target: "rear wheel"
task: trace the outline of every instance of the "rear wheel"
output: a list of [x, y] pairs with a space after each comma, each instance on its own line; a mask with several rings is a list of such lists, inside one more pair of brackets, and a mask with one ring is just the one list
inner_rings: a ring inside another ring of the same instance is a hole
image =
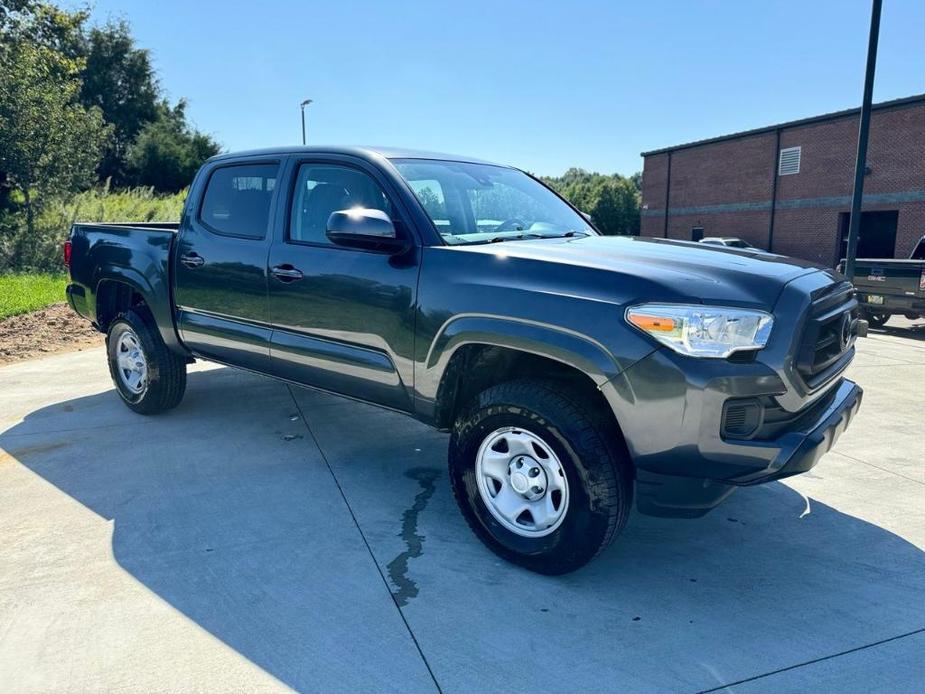
[[169, 350], [156, 329], [153, 319], [143, 306], [121, 313], [110, 325], [107, 337], [107, 348], [110, 373], [117, 392], [128, 407], [141, 414], [154, 414], [174, 408], [182, 399], [186, 385], [186, 361]]
[[501, 384], [485, 390], [457, 420], [450, 440], [449, 457], [450, 478], [457, 503], [473, 531], [496, 555], [540, 573], [563, 574], [581, 567], [602, 551], [625, 525], [632, 502], [632, 472], [617, 427], [591, 403], [559, 384], [532, 379]]

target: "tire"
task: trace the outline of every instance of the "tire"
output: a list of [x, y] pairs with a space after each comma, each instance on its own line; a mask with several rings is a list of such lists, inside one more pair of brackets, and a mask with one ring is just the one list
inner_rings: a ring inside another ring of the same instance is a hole
[[[616, 424], [585, 398], [559, 383], [529, 379], [503, 383], [484, 390], [456, 420], [449, 443], [449, 473], [454, 496], [467, 523], [483, 543], [500, 557], [538, 573], [554, 575], [575, 571], [599, 554], [625, 526], [632, 503], [632, 466]], [[534, 450], [524, 471], [532, 475], [540, 466], [547, 503], [539, 512], [545, 515], [544, 524], [538, 524], [532, 511], [513, 520], [500, 512], [493, 499], [512, 498], [509, 493], [516, 492], [518, 452], [524, 444]], [[480, 461], [496, 460], [494, 474], [507, 463], [508, 490], [497, 478], [481, 473]], [[556, 489], [556, 464], [566, 483], [564, 491]], [[556, 513], [561, 514], [555, 522], [549, 523]], [[555, 511], [558, 492], [559, 510]], [[509, 454], [512, 462], [503, 462]]]
[[[116, 389], [124, 403], [135, 412], [146, 415], [161, 413], [177, 406], [183, 398], [186, 385], [186, 363], [184, 359], [169, 350], [154, 325], [154, 320], [147, 308], [142, 306], [122, 313], [111, 323], [107, 335], [107, 354], [110, 373]], [[122, 368], [127, 364], [135, 364], [132, 370]], [[138, 364], [144, 364], [143, 374]], [[132, 354], [137, 358], [132, 363]]]
[[890, 318], [890, 314], [882, 313], [865, 312], [865, 317], [871, 327], [879, 329], [883, 328], [886, 323]]

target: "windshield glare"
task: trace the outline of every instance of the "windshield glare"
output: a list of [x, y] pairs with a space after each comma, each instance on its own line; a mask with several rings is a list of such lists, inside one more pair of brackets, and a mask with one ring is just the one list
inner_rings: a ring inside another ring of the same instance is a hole
[[449, 244], [485, 243], [494, 241], [596, 234], [586, 220], [550, 190], [521, 171], [498, 166], [447, 161], [405, 159], [392, 162], [412, 189], [444, 240]]

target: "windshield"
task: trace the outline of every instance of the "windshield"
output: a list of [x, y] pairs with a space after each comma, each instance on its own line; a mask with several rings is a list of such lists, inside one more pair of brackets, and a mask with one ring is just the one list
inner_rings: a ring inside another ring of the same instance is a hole
[[412, 189], [444, 240], [449, 244], [480, 243], [535, 238], [591, 235], [596, 233], [584, 218], [550, 190], [521, 171], [492, 165], [420, 159], [400, 159], [391, 161]]

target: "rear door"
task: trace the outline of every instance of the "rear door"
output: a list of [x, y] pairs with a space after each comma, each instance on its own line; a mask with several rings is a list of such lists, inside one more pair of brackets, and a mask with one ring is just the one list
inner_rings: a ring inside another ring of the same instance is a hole
[[270, 329], [268, 319], [266, 262], [271, 240], [270, 234], [280, 162], [273, 160], [238, 160], [228, 163], [218, 162], [200, 175], [202, 182], [197, 180], [198, 196], [185, 212], [174, 260], [176, 319], [181, 338], [188, 348], [198, 355], [237, 366], [265, 371], [269, 360]]
[[[270, 318], [273, 329], [270, 360], [272, 373], [281, 377], [401, 410], [411, 410], [414, 309], [420, 256], [419, 244], [396, 201], [398, 196], [378, 170], [362, 162], [318, 155], [308, 159], [294, 158], [291, 165], [293, 182], [270, 254], [268, 263]], [[334, 245], [326, 236], [326, 223], [332, 211], [364, 206], [385, 211], [392, 219], [398, 235], [412, 239], [414, 247], [398, 256]]]

